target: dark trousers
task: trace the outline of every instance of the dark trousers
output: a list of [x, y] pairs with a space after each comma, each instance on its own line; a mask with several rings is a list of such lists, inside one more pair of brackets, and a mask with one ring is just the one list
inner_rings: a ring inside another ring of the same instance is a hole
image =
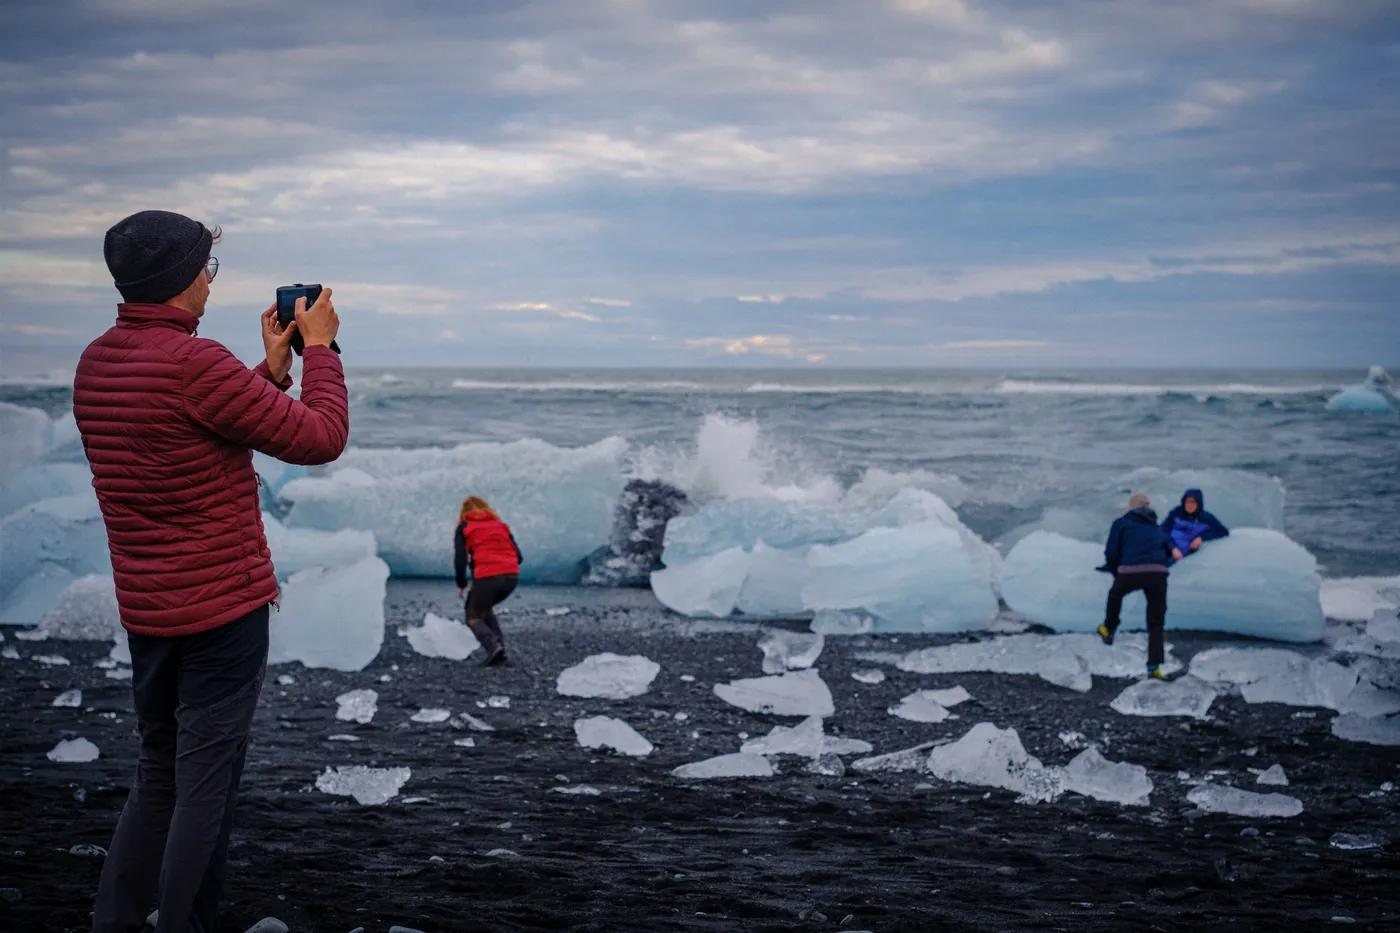
[[489, 654], [499, 647], [503, 647], [503, 635], [493, 607], [506, 599], [517, 588], [518, 574], [507, 574], [475, 579], [471, 582], [465, 601], [466, 623]]
[[137, 775], [120, 818], [103, 868], [94, 912], [93, 933], [137, 933], [153, 905], [160, 909], [156, 933], [208, 933], [212, 928], [225, 875], [226, 855], [252, 718], [266, 670], [269, 610], [264, 606], [226, 625], [194, 635], [159, 637], [130, 634], [134, 696], [141, 737]]
[[1146, 621], [1149, 638], [1147, 664], [1152, 668], [1164, 663], [1164, 631], [1167, 608], [1167, 590], [1168, 574], [1159, 572], [1116, 574], [1107, 599], [1105, 625], [1112, 632], [1119, 627], [1122, 601], [1128, 595], [1140, 589], [1146, 598]]

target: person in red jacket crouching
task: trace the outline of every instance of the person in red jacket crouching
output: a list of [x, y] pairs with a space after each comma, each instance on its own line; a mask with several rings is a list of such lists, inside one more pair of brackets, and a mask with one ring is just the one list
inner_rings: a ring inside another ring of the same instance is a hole
[[467, 572], [470, 566], [472, 577], [465, 599], [466, 622], [486, 650], [485, 665], [493, 665], [506, 661], [502, 632], [493, 607], [508, 597], [517, 587], [521, 553], [509, 528], [483, 498], [471, 495], [463, 501], [454, 535], [454, 567], [459, 599], [468, 585]]
[[[107, 531], [120, 617], [130, 644], [134, 701], [141, 737], [138, 770], [103, 867], [93, 917], [94, 933], [141, 930], [151, 905], [158, 905], [157, 933], [211, 930], [217, 912], [234, 809], [253, 713], [267, 666], [269, 607], [279, 591], [261, 521], [253, 449], [291, 463], [322, 464], [338, 458], [348, 439], [348, 400], [339, 356], [328, 347], [339, 329], [329, 287], [309, 310], [299, 303], [294, 324], [278, 327], [275, 305], [261, 315], [266, 359], [250, 370], [220, 343], [196, 335], [218, 266], [210, 252], [219, 232], [174, 212], [144, 211], [121, 220], [107, 232], [103, 254], [122, 298], [115, 325], [87, 347], [78, 366], [74, 386], [74, 410]], [[289, 398], [292, 333], [299, 330], [305, 343], [301, 399]]]

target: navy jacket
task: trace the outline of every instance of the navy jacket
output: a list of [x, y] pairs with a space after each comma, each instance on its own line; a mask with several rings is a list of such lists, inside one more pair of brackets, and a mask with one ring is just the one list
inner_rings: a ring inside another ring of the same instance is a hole
[[[1183, 496], [1181, 504], [1170, 512], [1161, 527], [1171, 540], [1173, 546], [1180, 550], [1184, 556], [1190, 553], [1189, 544], [1199, 536], [1204, 542], [1228, 536], [1229, 530], [1215, 516], [1204, 509], [1203, 492], [1199, 489], [1187, 489]], [[1189, 514], [1185, 511], [1184, 503], [1187, 498], [1195, 498], [1198, 507], [1194, 514]]]
[[1158, 526], [1156, 514], [1151, 508], [1144, 507], [1129, 511], [1113, 523], [1105, 548], [1105, 565], [1099, 569], [1116, 574], [1120, 566], [1145, 565], [1169, 565], [1172, 561], [1170, 540], [1165, 532]]

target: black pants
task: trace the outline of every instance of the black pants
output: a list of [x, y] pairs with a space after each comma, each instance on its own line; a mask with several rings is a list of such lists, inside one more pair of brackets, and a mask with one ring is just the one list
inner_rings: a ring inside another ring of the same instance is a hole
[[94, 933], [136, 933], [153, 905], [160, 909], [156, 933], [206, 933], [212, 928], [225, 875], [226, 855], [252, 718], [266, 670], [269, 610], [266, 605], [228, 624], [200, 634], [169, 637], [129, 635], [135, 706], [142, 737], [136, 779], [120, 818], [100, 879], [93, 924]]
[[475, 579], [471, 583], [465, 601], [466, 622], [483, 646], [489, 655], [497, 648], [504, 647], [502, 631], [493, 609], [516, 589], [519, 575], [507, 574]]
[[1167, 588], [1168, 574], [1159, 572], [1116, 574], [1107, 599], [1105, 625], [1112, 632], [1119, 627], [1122, 601], [1128, 595], [1140, 589], [1146, 598], [1146, 621], [1149, 638], [1147, 663], [1149, 667], [1156, 667], [1164, 662], [1164, 631], [1167, 608]]

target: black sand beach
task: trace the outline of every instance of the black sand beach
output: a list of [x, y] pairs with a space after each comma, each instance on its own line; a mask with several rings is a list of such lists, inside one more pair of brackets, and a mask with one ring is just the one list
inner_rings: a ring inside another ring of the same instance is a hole
[[[713, 683], [761, 674], [756, 625], [688, 622], [663, 612], [646, 592], [526, 588], [502, 618], [514, 660], [504, 668], [420, 657], [395, 630], [431, 610], [453, 618], [460, 609], [448, 581], [392, 581], [384, 650], [367, 671], [347, 674], [282, 666], [268, 672], [243, 785], [220, 929], [235, 932], [270, 914], [300, 931], [469, 930], [1155, 930], [1400, 929], [1400, 792], [1378, 793], [1383, 781], [1400, 781], [1400, 749], [1341, 742], [1329, 733], [1331, 712], [1221, 698], [1206, 722], [1121, 716], [1107, 705], [1126, 683], [1097, 678], [1092, 692], [1077, 694], [1035, 678], [982, 674], [919, 676], [860, 659], [860, 651], [904, 651], [940, 640], [927, 637], [830, 639], [817, 665], [836, 699], [826, 731], [869, 740], [878, 754], [961, 734], [980, 720], [1015, 728], [1029, 751], [1051, 765], [1075, 755], [1057, 736], [1080, 730], [1110, 758], [1146, 765], [1155, 784], [1151, 808], [1121, 807], [1069, 794], [1050, 804], [1018, 804], [1010, 792], [946, 783], [916, 772], [820, 777], [789, 757], [774, 778], [687, 783], [669, 775], [674, 766], [739, 749], [739, 732], [757, 736], [796, 718], [750, 715], [716, 698]], [[133, 773], [136, 748], [129, 684], [92, 666], [109, 648], [96, 643], [16, 642], [23, 659], [0, 661], [0, 889], [0, 928], [21, 931], [86, 929], [102, 859], [69, 853], [76, 844], [107, 845]], [[1198, 813], [1180, 771], [1256, 790], [1249, 769], [1281, 763], [1306, 811], [1294, 819], [1256, 820]], [[573, 700], [554, 691], [559, 671], [599, 651], [645, 654], [663, 667], [649, 694], [627, 701]], [[326, 765], [409, 766], [413, 773], [396, 800], [370, 808], [313, 789]], [[650, 758], [632, 759], [584, 750], [574, 740], [573, 719], [595, 713], [623, 717], [657, 746]], [[929, 726], [893, 718], [885, 710], [914, 689], [959, 685], [973, 694], [954, 720]], [[379, 691], [379, 713], [368, 726], [335, 721], [336, 695], [359, 686]], [[408, 721], [421, 706], [471, 712], [496, 727], [490, 733]], [[73, 734], [95, 741], [103, 756], [91, 764], [53, 764], [44, 753]], [[1387, 848], [1344, 852], [1327, 843], [1334, 832], [1377, 832], [1393, 840]], [[1176, 634], [1170, 640], [1183, 660], [1220, 637]], [[82, 687], [83, 709], [52, 708], [58, 691]], [[876, 665], [887, 681], [867, 686], [849, 675]], [[551, 789], [591, 784], [600, 796], [570, 796]], [[477, 707], [493, 694], [511, 697], [509, 709]], [[44, 666], [30, 658], [65, 655], [71, 666]], [[329, 741], [346, 732], [361, 741]]]

